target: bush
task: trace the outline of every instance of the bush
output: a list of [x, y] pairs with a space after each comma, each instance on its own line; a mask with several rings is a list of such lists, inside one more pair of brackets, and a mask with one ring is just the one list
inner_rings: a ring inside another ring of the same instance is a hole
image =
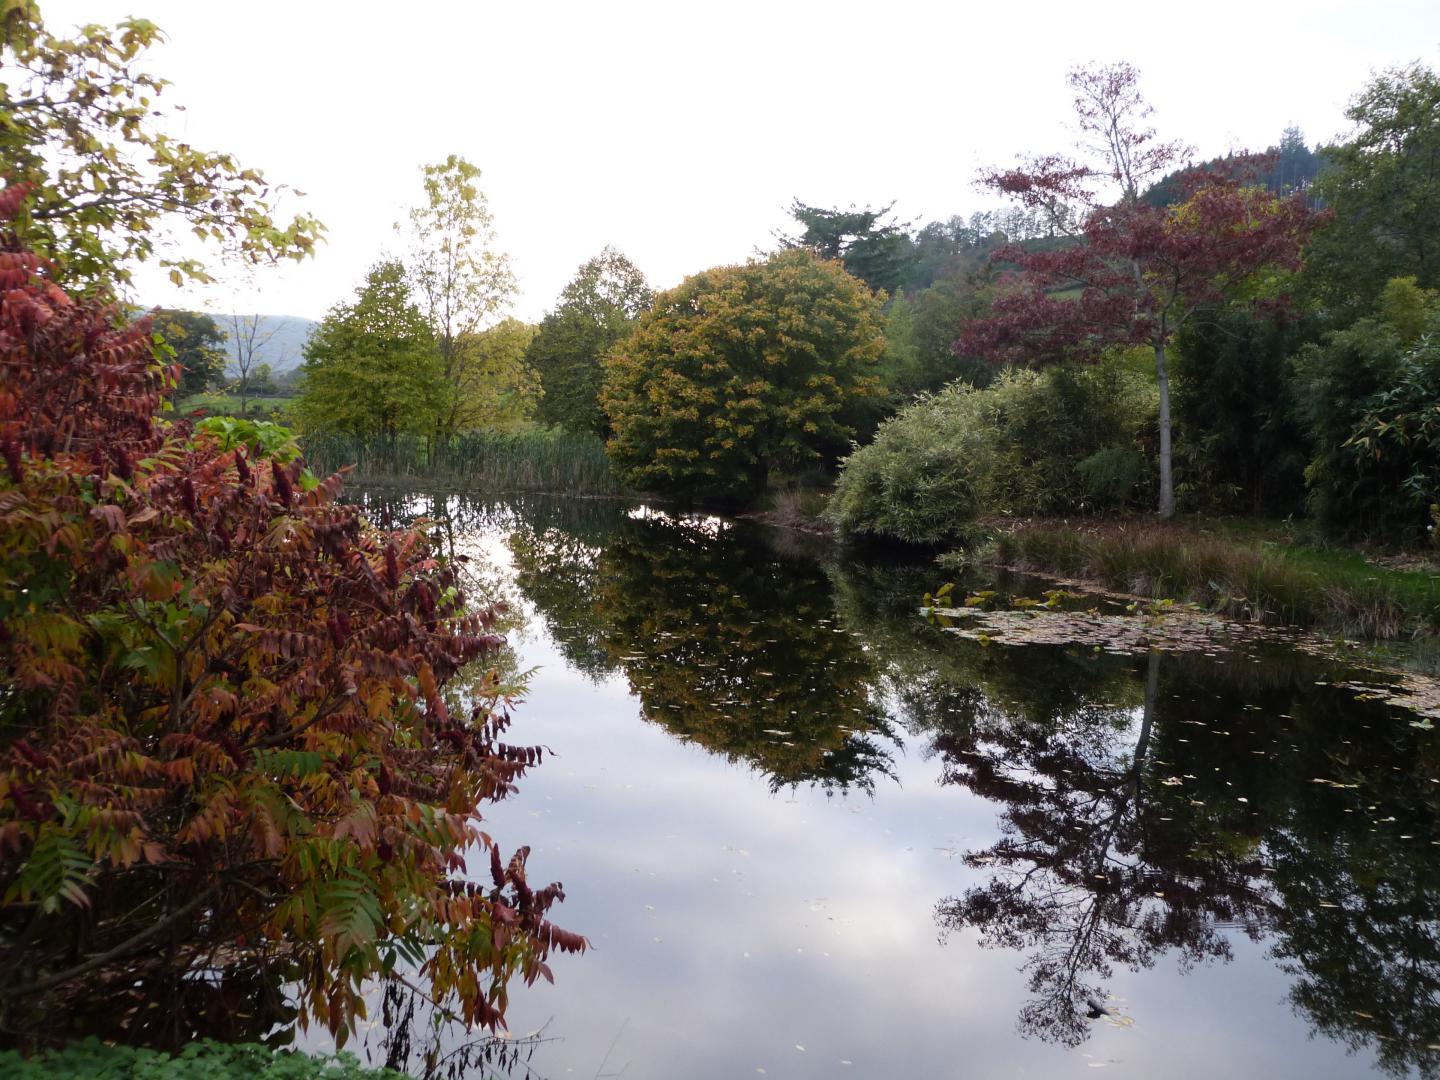
[[1428, 507], [1436, 497], [1436, 407], [1440, 400], [1439, 368], [1440, 336], [1432, 334], [1406, 349], [1390, 324], [1369, 318], [1325, 338], [1325, 343], [1307, 347], [1296, 358], [1296, 378], [1304, 388], [1300, 407], [1316, 452], [1304, 474], [1310, 510], [1324, 529], [1337, 536], [1416, 541], [1428, 523]]
[[967, 523], [980, 514], [1047, 514], [1120, 508], [1148, 496], [1146, 479], [1153, 471], [1138, 443], [1153, 422], [1157, 397], [1147, 380], [1113, 359], [1088, 368], [1064, 367], [1042, 372], [1007, 370], [989, 387], [979, 390], [960, 383], [916, 402], [881, 426], [874, 442], [847, 457], [827, 514], [843, 533], [861, 533], [917, 544], [953, 543], [967, 535]]
[[[524, 877], [525, 848], [507, 860], [478, 826], [480, 805], [504, 797], [541, 752], [504, 743], [512, 692], [484, 676], [467, 702], [445, 688], [473, 663], [487, 664], [503, 641], [489, 632], [496, 612], [471, 608], [420, 532], [380, 533], [338, 500], [340, 477], [316, 482], [282, 431], [246, 421], [212, 421], [207, 431], [159, 418], [180, 371], [153, 363], [148, 322], [124, 326], [118, 310], [72, 302], [29, 252], [0, 249], [0, 719], [0, 964], [0, 1027], [8, 1038], [57, 1037], [88, 1008], [131, 1042], [167, 1038], [186, 1021], [177, 1014], [246, 965], [280, 968], [296, 987], [300, 1022], [319, 1021], [343, 1039], [362, 1009], [364, 981], [405, 970], [464, 1022], [493, 1027], [502, 1021], [508, 977], [548, 975], [546, 953], [586, 945], [544, 918], [560, 887], [531, 890]], [[493, 890], [462, 879], [466, 856], [488, 848]]]

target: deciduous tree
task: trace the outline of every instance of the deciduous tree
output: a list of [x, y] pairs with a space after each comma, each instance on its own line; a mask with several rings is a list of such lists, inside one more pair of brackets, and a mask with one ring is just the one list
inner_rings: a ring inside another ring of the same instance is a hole
[[226, 336], [213, 317], [207, 314], [173, 309], [162, 309], [154, 312], [153, 327], [173, 352], [175, 361], [181, 365], [182, 373], [179, 394], [186, 395], [201, 393], [220, 380], [224, 370], [226, 359], [224, 350]]
[[882, 393], [877, 364], [885, 349], [879, 303], [873, 294], [839, 265], [799, 250], [784, 252], [765, 261], [706, 270], [660, 296], [629, 337], [608, 356], [602, 401], [614, 431], [607, 448], [626, 482], [636, 487], [702, 496], [743, 497], [757, 493], [771, 474], [808, 468], [842, 451], [854, 432], [852, 417], [860, 406]]
[[641, 272], [621, 253], [608, 245], [600, 254], [584, 263], [562, 292], [555, 310], [545, 317], [527, 353], [527, 361], [539, 375], [544, 389], [538, 412], [539, 419], [575, 431], [592, 431], [603, 437], [609, 435], [609, 424], [599, 400], [603, 377], [602, 357], [629, 331], [637, 317], [651, 306], [655, 297]]
[[424, 201], [410, 210], [408, 217], [410, 251], [406, 265], [413, 294], [427, 320], [439, 354], [439, 379], [444, 395], [435, 412], [430, 435], [436, 444], [444, 444], [465, 426], [474, 409], [466, 394], [477, 384], [475, 369], [482, 359], [464, 344], [504, 311], [517, 288], [506, 256], [491, 249], [495, 235], [487, 199], [477, 185], [481, 169], [453, 154], [443, 162], [423, 169]]
[[363, 438], [382, 437], [393, 455], [401, 432], [430, 433], [436, 413], [448, 403], [442, 382], [439, 356], [426, 319], [412, 299], [404, 266], [391, 259], [374, 265], [356, 291], [355, 301], [334, 306], [306, 344], [302, 390], [294, 409], [305, 431], [343, 433]]
[[303, 213], [282, 225], [273, 217], [280, 190], [227, 154], [203, 151], [166, 132], [156, 103], [168, 83], [143, 69], [144, 53], [163, 38], [157, 26], [143, 19], [125, 19], [113, 29], [91, 23], [68, 39], [47, 32], [34, 0], [6, 0], [0, 7], [0, 148], [4, 182], [25, 192], [12, 229], [55, 265], [57, 277], [77, 289], [125, 290], [135, 264], [157, 258], [175, 283], [210, 280], [205, 264], [176, 245], [181, 236], [214, 242], [246, 264], [310, 255], [324, 227]]
[[1298, 267], [1301, 248], [1316, 220], [1302, 194], [1281, 200], [1238, 179], [1233, 168], [1224, 175], [1186, 173], [1187, 197], [1178, 206], [1156, 207], [1139, 198], [1144, 185], [1177, 161], [1183, 150], [1175, 143], [1160, 143], [1145, 122], [1151, 111], [1139, 93], [1137, 71], [1128, 64], [1071, 71], [1070, 80], [1088, 162], [1053, 154], [983, 176], [984, 184], [1050, 216], [1060, 228], [1078, 206], [1081, 225], [1068, 245], [1039, 249], [1013, 244], [994, 256], [1019, 268], [1008, 288], [997, 295], [991, 316], [969, 324], [958, 348], [1006, 362], [1037, 364], [1068, 358], [1093, 359], [1109, 344], [1139, 344], [1153, 349], [1160, 395], [1159, 514], [1168, 519], [1175, 512], [1169, 379], [1165, 353], [1173, 336], [1198, 307], [1238, 294], [1264, 269]]

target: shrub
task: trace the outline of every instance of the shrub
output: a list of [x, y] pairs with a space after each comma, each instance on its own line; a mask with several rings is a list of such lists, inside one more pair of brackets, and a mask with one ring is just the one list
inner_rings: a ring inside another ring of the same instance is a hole
[[[509, 975], [544, 976], [547, 952], [586, 945], [544, 918], [561, 889], [526, 884], [524, 847], [508, 859], [478, 825], [480, 804], [504, 797], [541, 752], [504, 743], [512, 694], [492, 678], [465, 704], [444, 688], [462, 670], [495, 654], [494, 610], [472, 610], [420, 532], [379, 533], [338, 500], [340, 476], [317, 482], [272, 427], [225, 420], [204, 431], [158, 418], [179, 371], [154, 364], [147, 321], [120, 327], [119, 311], [75, 302], [45, 277], [39, 258], [13, 248], [0, 251], [0, 731], [0, 957], [0, 1023], [9, 1038], [60, 1035], [77, 1002], [97, 1002], [130, 1042], [156, 1038], [173, 1017], [144, 1005], [221, 965], [281, 963], [298, 990], [300, 1022], [320, 1021], [342, 1039], [364, 1009], [359, 989], [367, 978], [418, 972], [428, 994], [470, 1025], [502, 1022]], [[493, 888], [458, 878], [468, 853], [488, 850]], [[0, 225], [15, 208], [0, 192]]]
[[847, 457], [827, 514], [844, 533], [859, 533], [919, 544], [954, 542], [968, 534], [967, 523], [979, 514], [1041, 514], [1117, 508], [1148, 496], [1141, 480], [1151, 472], [1138, 442], [1154, 418], [1155, 394], [1147, 380], [1113, 359], [1088, 368], [1060, 367], [1046, 371], [1008, 370], [984, 390], [957, 383], [910, 406], [881, 426], [874, 442]]
[[120, 1080], [241, 1080], [259, 1077], [268, 1080], [401, 1080], [402, 1074], [389, 1069], [364, 1068], [352, 1055], [311, 1056], [291, 1051], [279, 1051], [257, 1044], [222, 1044], [207, 1040], [190, 1043], [174, 1056], [149, 1049], [107, 1045], [91, 1038], [62, 1049], [43, 1052], [28, 1059], [13, 1051], [0, 1052], [0, 1074], [15, 1080], [94, 1080], [99, 1077]]
[[1428, 509], [1440, 491], [1440, 404], [1440, 326], [1406, 349], [1389, 323], [1367, 318], [1344, 330], [1330, 334], [1322, 345], [1310, 346], [1297, 357], [1297, 377], [1304, 389], [1302, 408], [1314, 445], [1314, 457], [1306, 471], [1309, 506], [1321, 525], [1332, 534], [1408, 542], [1420, 540], [1430, 523]]

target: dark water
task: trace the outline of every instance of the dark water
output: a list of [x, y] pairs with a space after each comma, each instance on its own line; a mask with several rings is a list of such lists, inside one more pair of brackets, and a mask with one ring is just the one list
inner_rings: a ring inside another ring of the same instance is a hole
[[512, 988], [513, 1031], [545, 1030], [532, 1066], [546, 1077], [1065, 1077], [1328, 1077], [1440, 1075], [1440, 763], [1435, 733], [1410, 726], [1415, 717], [1333, 685], [1346, 674], [1330, 663], [1274, 646], [1237, 653], [1115, 656], [1084, 648], [983, 646], [945, 633], [916, 614], [920, 596], [942, 580], [933, 566], [871, 564], [773, 531], [595, 501], [501, 505], [418, 497], [369, 501], [377, 519], [432, 515], [488, 585], [516, 604], [523, 627], [512, 635], [518, 668], [536, 667], [515, 733], [556, 752], [489, 821], [502, 845], [532, 844], [531, 880], [562, 879], [569, 897], [555, 920], [591, 938], [590, 954], [556, 961], [556, 984]]

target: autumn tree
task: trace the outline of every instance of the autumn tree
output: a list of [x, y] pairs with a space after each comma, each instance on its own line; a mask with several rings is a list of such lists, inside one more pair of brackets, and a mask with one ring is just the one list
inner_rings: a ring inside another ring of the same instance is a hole
[[294, 407], [302, 428], [309, 432], [338, 432], [362, 438], [380, 438], [393, 458], [401, 432], [429, 433], [436, 412], [447, 404], [441, 377], [439, 353], [425, 316], [412, 299], [405, 268], [393, 259], [372, 266], [352, 302], [335, 305], [305, 344], [302, 391]]
[[706, 270], [660, 296], [629, 337], [608, 356], [602, 402], [614, 431], [607, 448], [625, 482], [641, 489], [741, 499], [759, 492], [771, 474], [800, 470], [834, 458], [853, 435], [856, 409], [882, 393], [877, 367], [885, 349], [879, 305], [872, 292], [835, 262], [819, 260], [806, 251], [787, 251], [763, 261]]
[[179, 390], [181, 396], [201, 393], [219, 381], [224, 371], [226, 360], [225, 351], [226, 335], [210, 314], [173, 309], [159, 309], [153, 315], [153, 328], [173, 352], [175, 361], [183, 368]]
[[1159, 515], [1166, 520], [1175, 513], [1169, 380], [1166, 351], [1173, 337], [1199, 307], [1241, 293], [1266, 269], [1295, 268], [1315, 218], [1301, 194], [1280, 200], [1236, 177], [1238, 172], [1184, 174], [1187, 195], [1180, 204], [1159, 208], [1140, 199], [1143, 188], [1183, 156], [1179, 144], [1158, 142], [1146, 119], [1152, 111], [1140, 95], [1136, 68], [1125, 64], [1072, 71], [1069, 77], [1082, 136], [1083, 161], [1053, 154], [985, 174], [983, 184], [1048, 217], [1071, 242], [1053, 246], [1010, 245], [993, 256], [1018, 268], [1008, 286], [997, 295], [990, 315], [969, 325], [957, 346], [962, 352], [1019, 364], [1042, 364], [1065, 359], [1094, 360], [1108, 345], [1133, 344], [1153, 349], [1159, 392]]
[[651, 306], [655, 297], [641, 272], [621, 253], [608, 245], [595, 257], [585, 262], [561, 293], [555, 309], [543, 319], [527, 353], [527, 362], [538, 374], [544, 389], [537, 414], [540, 420], [576, 431], [592, 431], [603, 437], [609, 434], [609, 423], [599, 401], [603, 377], [602, 358], [628, 332], [636, 319]]
[[405, 227], [410, 246], [406, 267], [411, 288], [433, 336], [439, 356], [438, 377], [443, 394], [431, 423], [432, 450], [441, 446], [475, 420], [477, 412], [472, 391], [485, 384], [476, 371], [485, 361], [466, 345], [505, 310], [517, 289], [507, 256], [492, 249], [495, 238], [493, 220], [485, 195], [478, 186], [480, 168], [453, 154], [442, 163], [423, 167], [424, 200], [409, 211]]
[[68, 39], [47, 32], [34, 0], [7, 0], [0, 8], [0, 118], [0, 155], [5, 183], [24, 191], [24, 201], [11, 227], [32, 247], [55, 265], [58, 279], [79, 290], [125, 290], [136, 264], [156, 259], [176, 284], [211, 280], [204, 264], [177, 246], [180, 238], [213, 242], [245, 264], [262, 264], [311, 254], [324, 227], [303, 213], [282, 225], [274, 216], [282, 189], [272, 187], [258, 171], [242, 166], [231, 155], [201, 150], [165, 131], [158, 103], [168, 84], [142, 67], [148, 48], [164, 39], [154, 23], [128, 18], [112, 29], [90, 23]]
[[[495, 611], [470, 604], [422, 532], [379, 532], [339, 498], [341, 477], [313, 478], [282, 428], [231, 418], [172, 423], [159, 418], [179, 371], [153, 362], [149, 320], [127, 325], [120, 310], [71, 300], [32, 253], [0, 240], [0, 686], [0, 1019], [5, 1038], [62, 1035], [78, 1001], [104, 1000], [132, 1043], [154, 1038], [161, 991], [208, 983], [220, 963], [282, 964], [303, 1022], [321, 1022], [342, 1040], [363, 1013], [366, 980], [417, 979], [427, 997], [469, 1026], [502, 1023], [509, 977], [548, 977], [546, 953], [585, 946], [545, 918], [561, 887], [532, 888], [525, 880], [526, 848], [506, 856], [480, 825], [480, 806], [506, 796], [542, 751], [505, 741], [513, 691], [490, 679], [463, 709], [446, 703], [445, 688], [463, 670], [496, 654]], [[18, 209], [14, 190], [0, 193], [0, 230]], [[484, 885], [465, 872], [467, 858], [489, 862]]]
[[508, 318], [463, 339], [459, 345], [467, 352], [463, 383], [460, 388], [462, 406], [458, 414], [458, 431], [480, 428], [495, 430], [512, 430], [525, 424], [534, 416], [542, 392], [539, 375], [527, 364], [528, 351], [537, 333], [537, 327], [514, 318]]

